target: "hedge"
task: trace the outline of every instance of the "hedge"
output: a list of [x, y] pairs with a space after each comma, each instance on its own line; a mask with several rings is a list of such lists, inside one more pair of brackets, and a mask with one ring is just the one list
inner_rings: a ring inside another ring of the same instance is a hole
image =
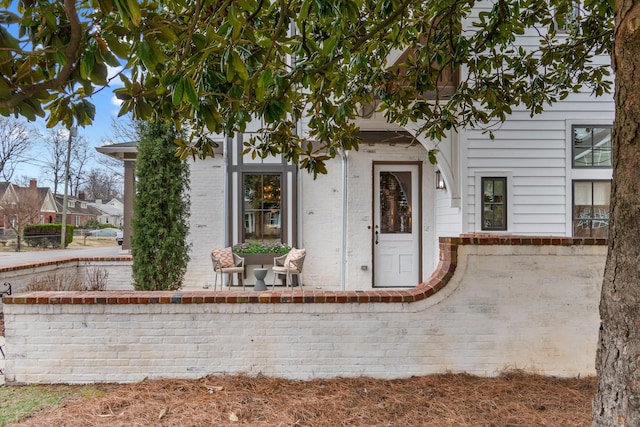
[[[39, 224], [27, 226], [24, 231], [24, 241], [28, 246], [37, 247], [50, 247], [59, 248], [60, 246], [61, 232], [61, 224]], [[65, 230], [65, 247], [73, 241], [74, 227], [71, 225], [66, 225]]]

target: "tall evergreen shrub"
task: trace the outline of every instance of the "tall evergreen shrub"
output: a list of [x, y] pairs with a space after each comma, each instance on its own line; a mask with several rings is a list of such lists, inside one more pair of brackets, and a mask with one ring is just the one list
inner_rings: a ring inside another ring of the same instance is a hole
[[140, 138], [136, 168], [136, 193], [132, 223], [131, 249], [133, 260], [132, 268], [136, 290], [175, 290], [181, 287], [189, 258], [188, 253], [189, 249], [186, 239], [188, 231], [188, 218], [190, 203], [188, 192], [189, 186], [189, 170], [187, 164], [176, 156], [176, 146], [174, 141], [180, 136], [173, 126], [163, 122], [139, 123]]

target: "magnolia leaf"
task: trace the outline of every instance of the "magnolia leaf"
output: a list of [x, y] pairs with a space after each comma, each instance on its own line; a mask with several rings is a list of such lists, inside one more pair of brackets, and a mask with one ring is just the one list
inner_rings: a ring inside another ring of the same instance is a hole
[[207, 105], [203, 107], [202, 111], [206, 125], [209, 131], [214, 132], [219, 132], [222, 124], [222, 118], [220, 114], [214, 106], [210, 105]]
[[176, 82], [172, 96], [172, 102], [174, 106], [175, 106], [179, 105], [182, 101], [184, 97], [185, 85], [185, 81], [182, 77]]
[[248, 72], [242, 59], [235, 51], [231, 51], [231, 64], [236, 74], [241, 80], [246, 81], [249, 77]]
[[91, 73], [93, 69], [95, 61], [94, 54], [88, 51], [84, 56], [81, 61], [80, 68], [80, 74], [83, 79], [87, 79]]
[[127, 45], [123, 43], [116, 37], [110, 34], [103, 36], [108, 45], [110, 49], [114, 54], [120, 58], [127, 58], [129, 55], [129, 49]]
[[127, 8], [130, 14], [130, 18], [132, 23], [136, 26], [140, 26], [142, 17], [140, 8], [138, 0], [124, 0], [127, 4]]
[[102, 12], [106, 14], [111, 12], [113, 9], [113, 4], [111, 0], [97, 0], [99, 5]]
[[187, 100], [195, 107], [197, 108], [199, 104], [199, 99], [195, 87], [194, 82], [189, 78], [182, 79], [183, 83], [184, 96], [186, 96]]

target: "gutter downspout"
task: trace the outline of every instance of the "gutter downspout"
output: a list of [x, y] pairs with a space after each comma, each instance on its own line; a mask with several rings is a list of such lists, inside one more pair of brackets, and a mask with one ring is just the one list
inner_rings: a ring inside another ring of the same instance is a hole
[[345, 284], [346, 268], [347, 259], [346, 252], [347, 228], [347, 195], [348, 181], [347, 177], [348, 167], [348, 154], [344, 149], [340, 148], [338, 151], [341, 157], [342, 163], [342, 199], [341, 222], [341, 233], [340, 256], [340, 290], [344, 291], [346, 286]]
[[232, 245], [231, 244], [232, 238], [229, 234], [230, 226], [228, 222], [229, 220], [229, 210], [230, 206], [229, 201], [229, 194], [233, 192], [228, 188], [229, 180], [228, 173], [229, 169], [228, 163], [229, 161], [228, 154], [228, 150], [230, 143], [230, 138], [225, 134], [223, 146], [223, 187], [224, 191], [223, 206], [223, 236], [225, 236], [225, 247]]

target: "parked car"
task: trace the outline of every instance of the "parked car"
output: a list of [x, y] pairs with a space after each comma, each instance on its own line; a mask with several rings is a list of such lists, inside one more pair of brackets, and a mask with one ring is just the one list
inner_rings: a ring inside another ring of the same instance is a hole
[[122, 245], [123, 243], [123, 231], [117, 231], [116, 236], [116, 241], [118, 245]]
[[90, 236], [101, 237], [115, 237], [120, 230], [119, 230], [115, 228], [102, 228], [104, 229], [91, 230], [88, 235]]

